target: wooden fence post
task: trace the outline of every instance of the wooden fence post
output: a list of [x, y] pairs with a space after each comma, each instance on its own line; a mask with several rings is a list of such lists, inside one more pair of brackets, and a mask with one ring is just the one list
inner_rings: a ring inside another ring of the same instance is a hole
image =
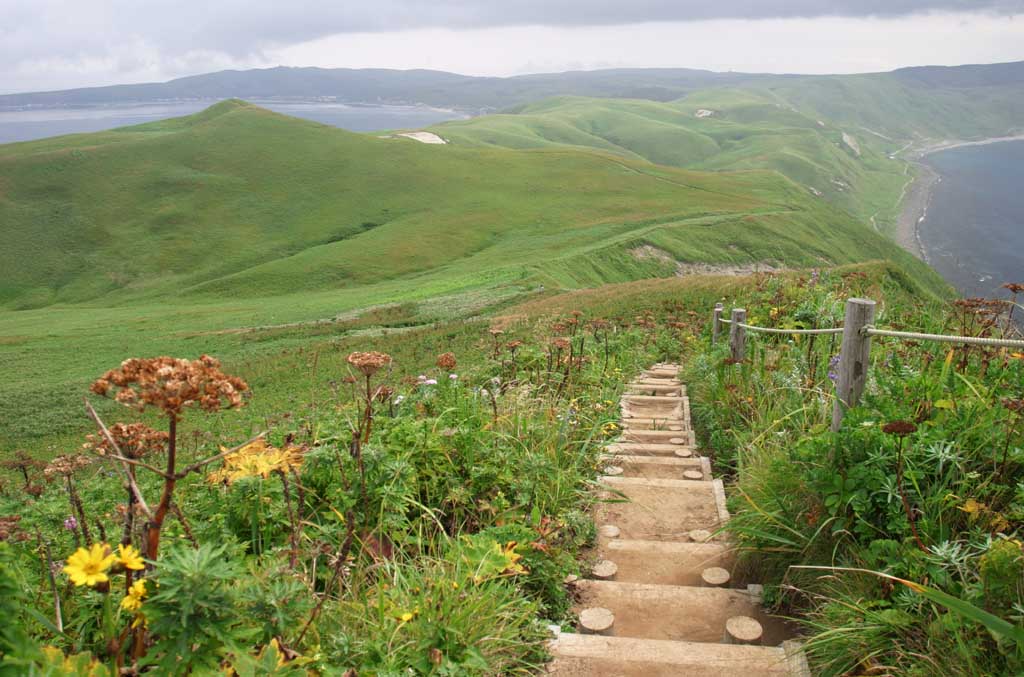
[[746, 329], [739, 324], [746, 322], [746, 313], [745, 309], [733, 309], [731, 312], [730, 337], [730, 346], [732, 359], [738, 362], [744, 360], [746, 351], [745, 340]]
[[868, 299], [852, 298], [847, 300], [839, 363], [836, 372], [836, 397], [833, 410], [832, 431], [839, 431], [846, 410], [857, 404], [866, 384], [870, 353], [870, 336], [863, 334], [863, 329], [874, 322], [876, 303]]
[[721, 318], [724, 308], [723, 303], [716, 303], [713, 313], [712, 340], [712, 344], [715, 344], [720, 336], [722, 327]]

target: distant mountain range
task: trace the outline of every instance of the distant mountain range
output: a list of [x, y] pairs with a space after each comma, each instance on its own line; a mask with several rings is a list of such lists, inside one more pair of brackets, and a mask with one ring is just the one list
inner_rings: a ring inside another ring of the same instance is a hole
[[826, 80], [838, 83], [866, 79], [919, 89], [963, 89], [1024, 86], [1024, 61], [1004, 64], [906, 68], [887, 73], [859, 75], [818, 76], [727, 73], [687, 69], [619, 69], [541, 74], [507, 77], [476, 77], [431, 70], [343, 69], [281, 67], [238, 71], [230, 70], [175, 79], [167, 82], [123, 85], [4, 95], [0, 96], [0, 107], [103, 105], [189, 99], [212, 100], [226, 99], [331, 98], [348, 103], [422, 104], [481, 112], [503, 109], [558, 95], [643, 99], [666, 101], [677, 99], [692, 91], [716, 87], [758, 86], [771, 88], [792, 85], [797, 82]]

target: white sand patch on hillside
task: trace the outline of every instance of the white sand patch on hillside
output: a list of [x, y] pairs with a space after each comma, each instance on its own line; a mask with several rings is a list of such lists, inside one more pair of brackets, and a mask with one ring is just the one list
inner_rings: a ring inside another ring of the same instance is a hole
[[401, 133], [396, 136], [399, 136], [409, 138], [428, 144], [447, 144], [447, 141], [441, 137], [431, 132], [418, 131], [416, 132], [411, 132]]
[[842, 136], [843, 142], [859, 157], [861, 154], [861, 150], [857, 141], [853, 136], [843, 131]]

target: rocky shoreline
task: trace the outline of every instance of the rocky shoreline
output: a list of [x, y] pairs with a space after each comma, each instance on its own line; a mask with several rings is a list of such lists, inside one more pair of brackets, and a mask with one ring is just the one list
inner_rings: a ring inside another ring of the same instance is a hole
[[915, 256], [928, 263], [929, 259], [921, 238], [920, 229], [926, 218], [932, 190], [941, 179], [940, 175], [923, 162], [911, 160], [911, 167], [915, 175], [907, 187], [902, 201], [900, 214], [897, 220], [895, 238], [898, 244]]

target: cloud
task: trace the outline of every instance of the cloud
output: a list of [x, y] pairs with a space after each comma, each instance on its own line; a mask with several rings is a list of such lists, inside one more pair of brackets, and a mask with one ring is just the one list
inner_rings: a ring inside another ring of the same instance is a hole
[[[41, 89], [50, 81], [86, 80], [86, 72], [105, 73], [99, 80], [114, 81], [167, 77], [231, 66], [271, 65], [273, 54], [288, 47], [333, 36], [377, 34], [382, 36], [404, 31], [442, 29], [460, 32], [535, 26], [568, 29], [656, 23], [850, 17], [898, 17], [922, 13], [967, 13], [1004, 17], [1024, 12], [1024, 0], [358, 0], [92, 0], [74, 3], [67, 0], [0, 0], [0, 90]], [[517, 62], [527, 62], [529, 54], [520, 54]]]

